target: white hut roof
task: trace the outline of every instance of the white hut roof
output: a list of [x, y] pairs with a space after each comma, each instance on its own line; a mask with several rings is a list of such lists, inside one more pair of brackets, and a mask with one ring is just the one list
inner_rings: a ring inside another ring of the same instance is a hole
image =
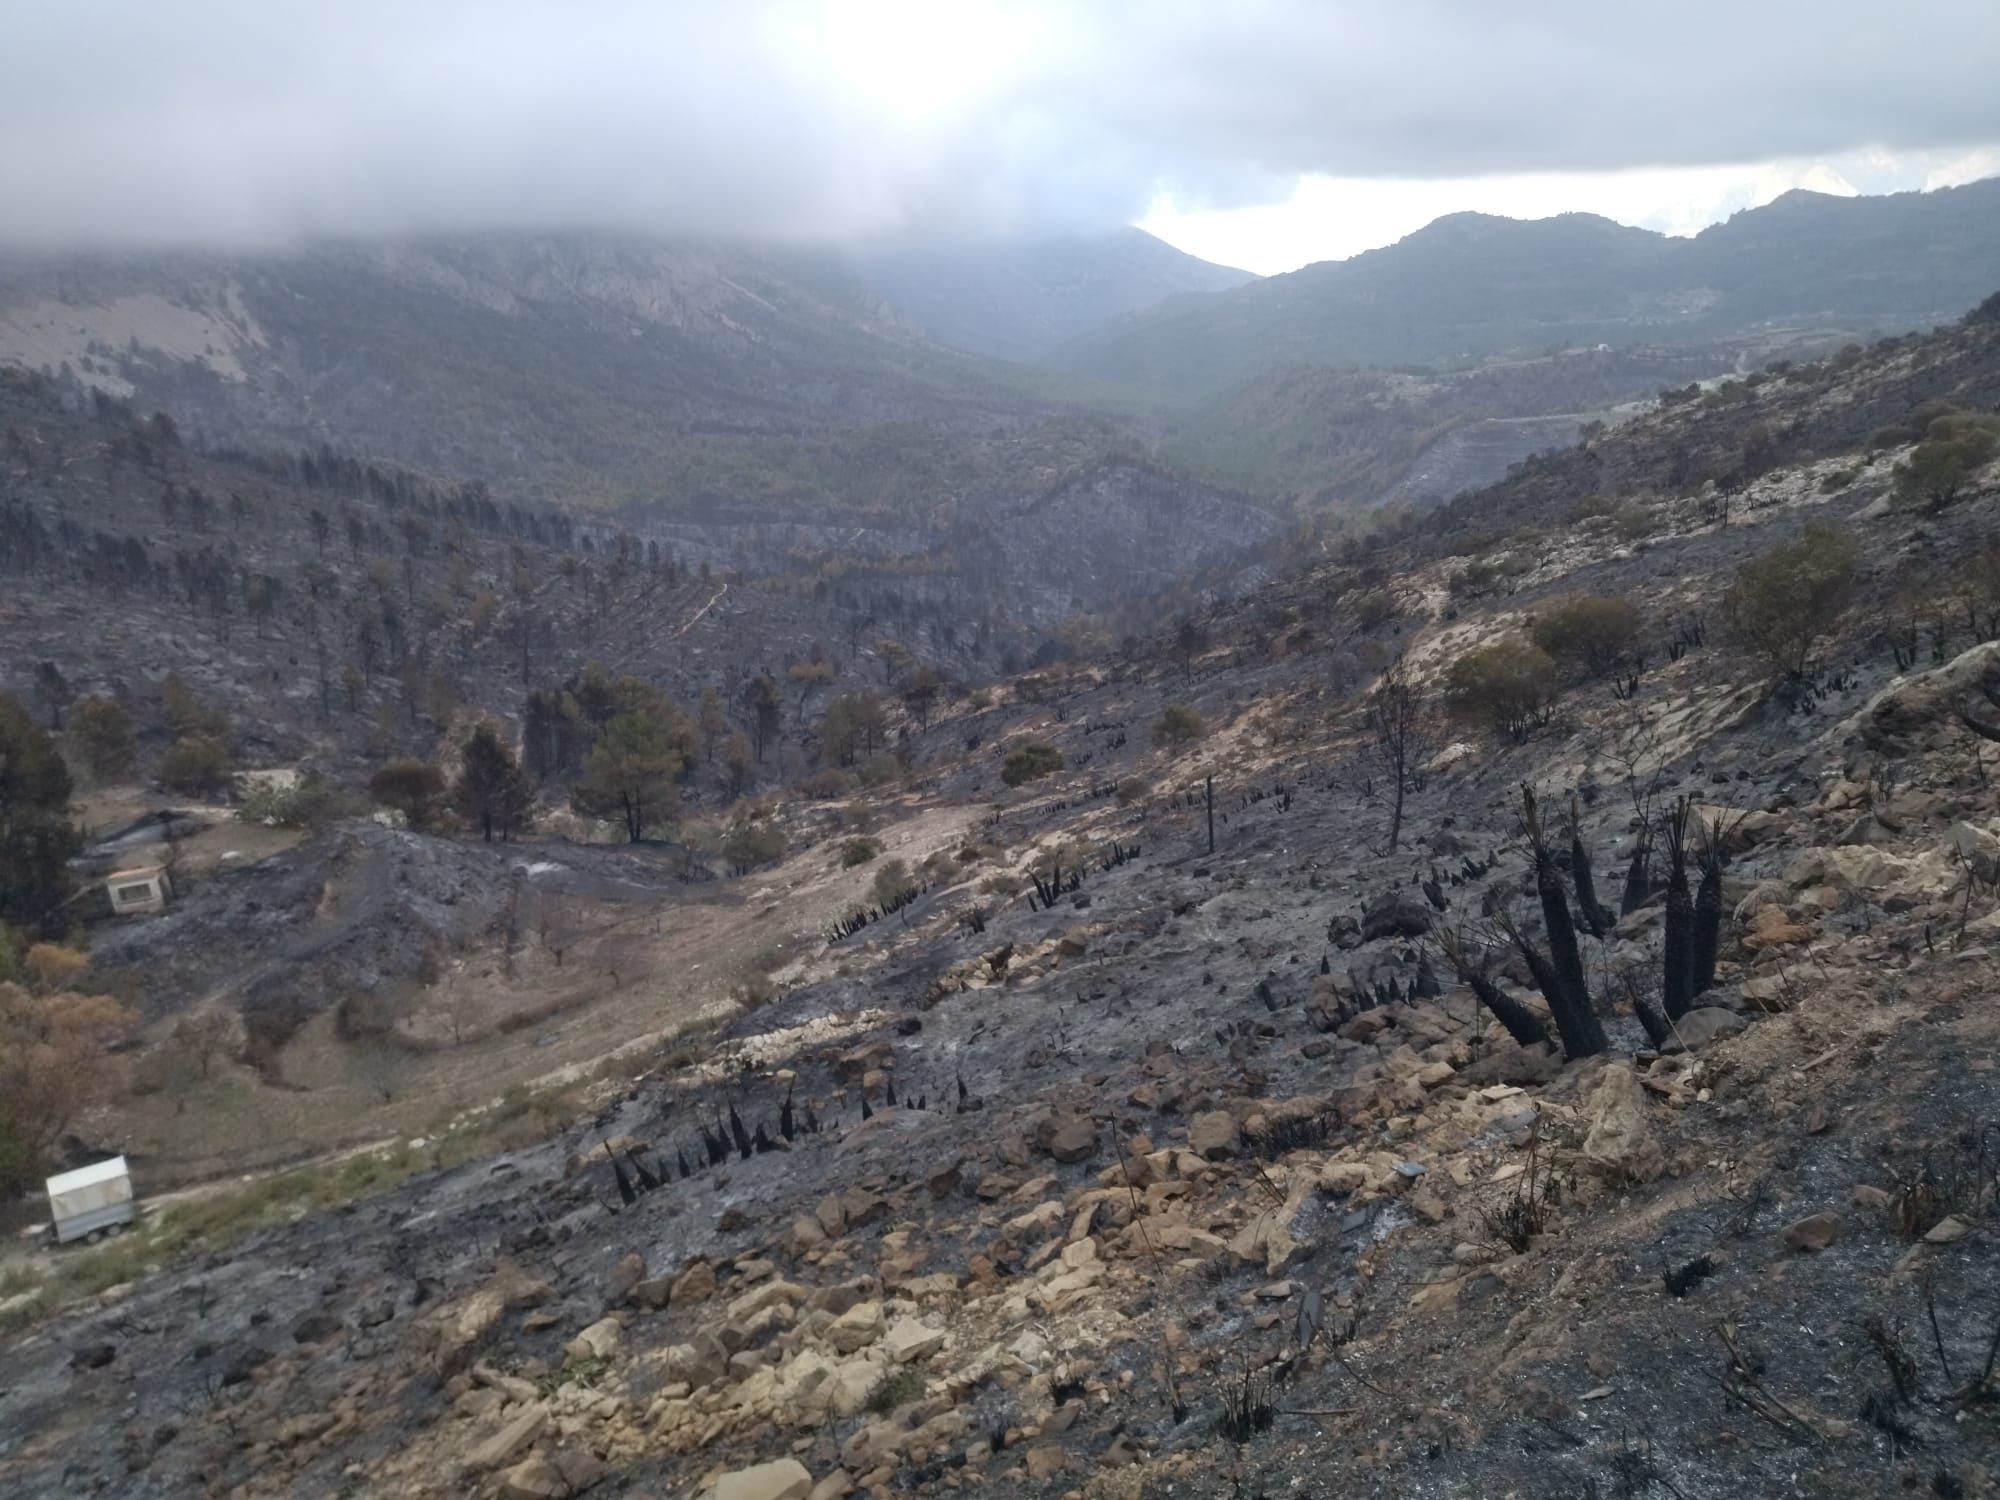
[[128, 1175], [127, 1163], [123, 1155], [46, 1179], [46, 1191], [53, 1198], [82, 1188], [109, 1181]]

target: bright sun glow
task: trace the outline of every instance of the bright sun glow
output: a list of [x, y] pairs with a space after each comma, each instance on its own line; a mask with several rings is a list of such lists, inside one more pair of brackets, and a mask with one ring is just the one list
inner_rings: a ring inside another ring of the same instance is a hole
[[902, 126], [921, 126], [969, 109], [997, 93], [1046, 39], [1038, 13], [1020, 14], [996, 3], [939, 4], [932, 0], [870, 0], [862, 4], [817, 6], [799, 18], [792, 36], [807, 43], [812, 67], [847, 106]]

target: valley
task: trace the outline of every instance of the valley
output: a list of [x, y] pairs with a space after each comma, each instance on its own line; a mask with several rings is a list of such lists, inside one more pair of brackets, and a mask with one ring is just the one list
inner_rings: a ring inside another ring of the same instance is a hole
[[[2000, 398], [2000, 328], [1990, 300], [1950, 325], [1721, 378], [1646, 375], [1676, 392], [1453, 499], [1435, 488], [1374, 529], [1289, 549], [1280, 514], [1136, 457], [1060, 478], [1014, 509], [827, 519], [785, 506], [571, 510], [340, 453], [210, 450], [111, 396], [81, 405], [29, 373], [4, 385], [9, 670], [43, 719], [100, 698], [128, 705], [134, 747], [120, 770], [82, 773], [76, 804], [111, 861], [145, 850], [158, 811], [177, 889], [161, 916], [90, 919], [86, 967], [34, 963], [133, 1007], [131, 1086], [73, 1123], [77, 1144], [129, 1150], [148, 1213], [126, 1237], [57, 1255], [20, 1247], [0, 1267], [0, 1487], [25, 1495], [1146, 1495], [1977, 1494], [1995, 1470], [1994, 871], [1995, 506], [1989, 427]], [[481, 718], [533, 763], [534, 823], [484, 838], [456, 791], [431, 807], [372, 773], [457, 759]], [[677, 745], [670, 811], [632, 837], [592, 785], [635, 717]], [[141, 774], [202, 737], [315, 800]], [[1013, 665], [1083, 610], [1165, 592], [1174, 604]]]
[[[805, 1500], [913, 1496], [1855, 1497], [2000, 1493], [2000, 1103], [1994, 1070], [2000, 917], [2000, 181], [1850, 198], [1794, 190], [1681, 238], [1593, 217], [1450, 214], [1384, 248], [1270, 277], [1204, 262], [1135, 229], [812, 236], [495, 224], [0, 252], [0, 1494]], [[123, 1156], [140, 1208], [122, 1234], [50, 1245], [47, 1175]]]

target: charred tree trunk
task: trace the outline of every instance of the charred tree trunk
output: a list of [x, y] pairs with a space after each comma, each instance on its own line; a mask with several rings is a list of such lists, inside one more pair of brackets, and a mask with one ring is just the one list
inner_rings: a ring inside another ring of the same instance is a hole
[[1575, 930], [1566, 895], [1544, 835], [1532, 788], [1523, 787], [1524, 822], [1533, 859], [1535, 883], [1543, 914], [1550, 950], [1546, 963], [1551, 983], [1543, 987], [1567, 1057], [1575, 1059], [1602, 1053], [1608, 1044], [1590, 1001]]
[[1600, 906], [1595, 893], [1594, 875], [1588, 851], [1582, 840], [1580, 823], [1576, 803], [1573, 797], [1570, 812], [1571, 841], [1570, 846], [1571, 873], [1581, 920], [1593, 937], [1602, 939], [1609, 927], [1607, 910]]
[[1632, 999], [1634, 1011], [1654, 1048], [1664, 1048], [1672, 1038], [1673, 1032], [1672, 1027], [1658, 1006], [1648, 997], [1634, 992]]
[[1643, 905], [1650, 893], [1650, 855], [1651, 837], [1650, 826], [1640, 830], [1627, 870], [1621, 897], [1620, 915], [1628, 915]]
[[1687, 827], [1691, 809], [1687, 798], [1678, 799], [1666, 823], [1669, 869], [1666, 894], [1663, 969], [1663, 1009], [1668, 1021], [1678, 1021], [1691, 1008], [1695, 990], [1695, 931], [1694, 906], [1687, 879]]
[[1526, 963], [1536, 987], [1550, 1003], [1552, 1015], [1556, 1005], [1556, 996], [1561, 988], [1560, 978], [1547, 957], [1534, 947], [1519, 930], [1510, 928], [1509, 932], [1517, 951]]
[[1699, 996], [1714, 987], [1721, 928], [1723, 859], [1718, 831], [1704, 838], [1700, 856], [1701, 876], [1694, 898], [1693, 915], [1693, 994]]
[[1440, 933], [1439, 947], [1459, 979], [1472, 989], [1476, 997], [1503, 1026], [1518, 1044], [1524, 1047], [1540, 1045], [1548, 1041], [1547, 1032], [1536, 1015], [1489, 978], [1481, 966], [1467, 954], [1462, 938], [1455, 933]]
[[1480, 1001], [1508, 1032], [1515, 1042], [1524, 1047], [1538, 1046], [1548, 1041], [1547, 1032], [1533, 1012], [1484, 976], [1468, 975], [1466, 981]]

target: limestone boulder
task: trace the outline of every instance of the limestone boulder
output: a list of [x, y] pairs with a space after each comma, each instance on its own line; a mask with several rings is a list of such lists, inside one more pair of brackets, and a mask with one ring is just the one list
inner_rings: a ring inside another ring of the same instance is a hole
[[1616, 1182], [1648, 1182], [1658, 1177], [1663, 1167], [1663, 1154], [1648, 1111], [1644, 1090], [1632, 1065], [1618, 1061], [1606, 1067], [1588, 1103], [1588, 1126], [1582, 1149], [1584, 1161], [1602, 1175]]
[[616, 1317], [606, 1317], [586, 1327], [564, 1346], [565, 1358], [571, 1362], [607, 1359], [617, 1352], [622, 1340], [622, 1328]]
[[547, 1282], [530, 1276], [511, 1259], [503, 1257], [483, 1286], [436, 1309], [412, 1330], [412, 1356], [445, 1378], [469, 1365], [478, 1347], [507, 1312], [541, 1305], [554, 1299], [554, 1290]]
[[534, 1403], [525, 1408], [472, 1448], [465, 1461], [465, 1468], [471, 1472], [483, 1472], [499, 1468], [512, 1462], [538, 1438], [549, 1425], [551, 1414], [546, 1404]]
[[1097, 1134], [1094, 1122], [1087, 1118], [1077, 1118], [1060, 1124], [1047, 1138], [1047, 1150], [1059, 1163], [1074, 1163], [1087, 1160], [1097, 1153]]
[[853, 1353], [875, 1342], [882, 1334], [886, 1322], [881, 1302], [869, 1300], [855, 1304], [838, 1316], [825, 1332], [826, 1342], [841, 1353]]
[[881, 1342], [892, 1361], [902, 1365], [926, 1359], [943, 1347], [946, 1340], [945, 1332], [913, 1318], [902, 1318], [889, 1327]]
[[1228, 1110], [1217, 1110], [1197, 1114], [1189, 1124], [1189, 1149], [1208, 1161], [1230, 1160], [1240, 1154], [1242, 1145], [1239, 1124]]
[[788, 1457], [725, 1474], [716, 1481], [709, 1493], [709, 1500], [804, 1500], [812, 1493], [813, 1483], [810, 1472], [796, 1459]]

